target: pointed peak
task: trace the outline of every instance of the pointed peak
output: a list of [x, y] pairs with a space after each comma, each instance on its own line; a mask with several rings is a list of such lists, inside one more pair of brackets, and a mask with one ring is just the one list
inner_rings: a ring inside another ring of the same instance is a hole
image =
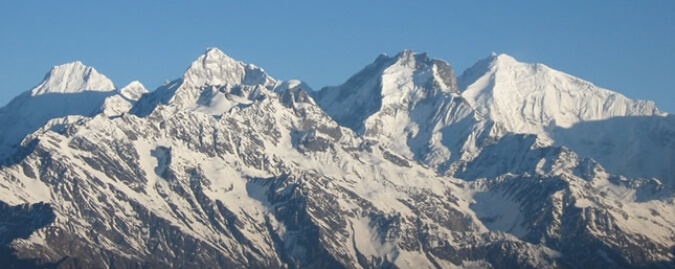
[[74, 61], [52, 67], [51, 71], [53, 72], [57, 70], [70, 70], [77, 69], [92, 68], [90, 67], [85, 65], [85, 64], [78, 60], [77, 60], [75, 61]]
[[217, 47], [207, 47], [205, 51], [205, 54], [208, 54], [210, 52], [216, 53], [220, 53], [225, 54]]
[[128, 85], [124, 87], [119, 90], [119, 93], [126, 98], [132, 100], [137, 100], [145, 93], [149, 92], [145, 87], [140, 81], [133, 81], [128, 84]]
[[469, 82], [473, 83], [473, 81], [484, 74], [490, 70], [495, 70], [501, 67], [511, 66], [520, 63], [515, 58], [507, 54], [501, 53], [491, 52], [489, 56], [485, 58], [479, 59], [473, 66], [463, 71], [459, 79], [464, 82], [459, 83], [461, 88], [468, 86]]
[[266, 85], [274, 80], [266, 74], [263, 69], [251, 64], [246, 64], [230, 57], [218, 48], [208, 48], [205, 53], [192, 63], [185, 73], [183, 77], [184, 82], [195, 86], [236, 84], [255, 85]]
[[295, 89], [303, 90], [309, 92], [313, 92], [314, 90], [307, 84], [303, 81], [299, 80], [288, 80], [286, 81], [280, 81], [276, 83], [273, 88], [273, 92], [281, 93], [288, 90]]
[[89, 72], [92, 70], [96, 71], [94, 68], [86, 65], [80, 61], [74, 61], [66, 63], [59, 65], [53, 66], [47, 74], [46, 73], [45, 79], [51, 77], [55, 77], [65, 73], [76, 73]]
[[223, 52], [223, 51], [216, 47], [211, 47], [207, 48], [204, 54], [205, 59], [206, 58], [215, 59], [228, 59], [234, 61], [236, 61]]
[[[410, 66], [416, 68], [420, 66], [427, 65], [431, 64], [432, 59], [428, 55], [426, 52], [419, 53], [409, 49], [406, 49], [399, 52], [391, 57], [384, 53], [380, 54], [374, 61], [374, 66], [389, 66], [394, 64], [399, 63], [404, 66]], [[421, 65], [418, 63], [422, 63]]]
[[92, 67], [87, 66], [80, 61], [74, 61], [69, 63], [52, 67], [50, 71], [45, 76], [41, 84], [31, 90], [31, 95], [34, 96], [49, 93], [75, 93], [85, 91], [113, 91], [115, 87], [112, 81]]
[[406, 49], [396, 54], [395, 58], [402, 59], [410, 60], [423, 61], [429, 61], [429, 57], [427, 53], [425, 52], [419, 52], [419, 53], [409, 49]]
[[518, 63], [518, 61], [513, 57], [507, 54], [502, 53], [500, 54], [494, 54], [494, 51], [493, 54], [493, 60], [503, 64], [509, 64]]
[[235, 67], [244, 65], [245, 64], [230, 57], [221, 50], [215, 47], [208, 47], [206, 51], [195, 60], [189, 69], [196, 68], [203, 68], [220, 66]]
[[491, 52], [489, 56], [478, 61], [478, 63], [484, 62], [489, 64], [490, 65], [494, 65], [498, 63], [501, 64], [511, 64], [520, 62], [513, 57], [507, 54], [503, 53]]
[[131, 82], [126, 86], [121, 89], [130, 88], [145, 88], [143, 84], [139, 81], [137, 80], [135, 80]]
[[415, 51], [410, 49], [405, 49], [397, 53], [395, 57], [399, 58], [402, 57], [407, 57], [415, 55]]

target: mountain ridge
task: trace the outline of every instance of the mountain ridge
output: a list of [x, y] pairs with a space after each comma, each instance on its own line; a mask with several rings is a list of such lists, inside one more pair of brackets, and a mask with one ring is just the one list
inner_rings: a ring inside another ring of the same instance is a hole
[[[213, 47], [193, 61], [183, 76], [150, 93], [137, 81], [86, 104], [92, 111], [78, 115], [48, 114], [40, 127], [26, 132], [0, 167], [0, 213], [29, 222], [27, 237], [5, 237], [3, 231], [17, 230], [9, 224], [0, 224], [0, 238], [11, 238], [0, 247], [0, 257], [10, 257], [15, 264], [34, 263], [64, 267], [164, 268], [169, 267], [287, 268], [369, 268], [390, 267], [413, 268], [534, 268], [639, 267], [666, 268], [674, 266], [675, 226], [675, 181], [616, 169], [642, 169], [653, 175], [669, 175], [667, 164], [675, 137], [669, 115], [637, 105], [639, 116], [613, 114], [577, 129], [549, 128], [549, 117], [532, 118], [543, 113], [524, 114], [521, 125], [505, 122], [499, 109], [483, 113], [477, 97], [465, 92], [501, 91], [500, 85], [520, 84], [523, 91], [562, 90], [571, 84], [546, 84], [565, 80], [567, 76], [505, 58], [516, 70], [545, 70], [544, 74], [526, 73], [515, 80], [506, 72], [488, 88], [474, 82], [482, 78], [493, 79], [491, 68], [458, 80], [448, 62], [407, 50], [390, 57], [383, 55], [341, 85], [314, 92], [302, 81], [277, 81], [256, 66], [236, 61]], [[625, 163], [650, 151], [663, 161], [633, 167]], [[616, 126], [636, 126], [634, 134], [611, 136]], [[44, 94], [50, 98], [79, 96], [80, 92]], [[645, 151], [625, 150], [615, 144], [628, 142]], [[528, 97], [508, 101], [528, 103]], [[584, 152], [578, 145], [592, 145]]]

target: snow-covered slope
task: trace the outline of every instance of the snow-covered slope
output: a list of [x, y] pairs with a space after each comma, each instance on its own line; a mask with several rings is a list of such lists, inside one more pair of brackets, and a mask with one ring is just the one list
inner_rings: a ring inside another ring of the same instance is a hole
[[[351, 128], [357, 132], [362, 134], [373, 128], [368, 119], [383, 110], [391, 110], [395, 112], [409, 113], [423, 100], [450, 93], [458, 92], [453, 70], [446, 62], [439, 60], [432, 60], [425, 54], [418, 54], [408, 50], [391, 57], [382, 54], [375, 61], [353, 76], [345, 84], [335, 87], [328, 87], [321, 90], [317, 95], [317, 100], [330, 115], [343, 125]], [[388, 128], [395, 128], [399, 126], [387, 125]], [[393, 130], [382, 130], [386, 132], [393, 132]]]
[[141, 99], [138, 106], [132, 111], [138, 115], [148, 114], [159, 104], [170, 104], [183, 109], [198, 110], [210, 114], [217, 115], [229, 110], [234, 106], [251, 104], [252, 100], [260, 96], [261, 90], [270, 88], [277, 84], [275, 80], [265, 73], [263, 69], [253, 65], [234, 60], [217, 48], [210, 48], [190, 65], [182, 77], [162, 87]]
[[103, 92], [115, 90], [113, 82], [103, 75], [99, 73], [92, 67], [86, 66], [80, 61], [73, 62], [53, 67], [45, 77], [42, 83], [37, 86], [30, 91], [30, 96], [35, 96], [53, 93], [77, 93], [87, 91], [99, 91]]
[[[398, 154], [434, 166], [447, 166], [449, 160], [456, 160], [464, 153], [470, 154], [475, 147], [477, 132], [486, 123], [479, 118], [460, 95], [453, 69], [446, 61], [429, 58], [427, 54], [406, 50], [392, 57], [382, 55], [361, 71], [353, 76], [345, 84], [335, 87], [326, 87], [316, 94], [317, 103], [340, 124], [350, 128], [366, 138], [393, 150]], [[452, 130], [446, 127], [454, 124], [461, 126]]]
[[110, 117], [114, 116], [118, 116], [129, 111], [141, 97], [144, 94], [148, 93], [148, 91], [141, 82], [137, 81], [133, 81], [128, 85], [118, 90], [118, 94], [109, 97], [104, 100], [100, 108], [102, 113]]
[[458, 79], [463, 97], [482, 115], [494, 122], [495, 126], [492, 134], [498, 137], [508, 133], [535, 134], [542, 144], [564, 146], [578, 152], [584, 156], [596, 159], [611, 172], [632, 177], [659, 178], [675, 183], [675, 166], [667, 164], [673, 163], [675, 156], [675, 145], [673, 139], [675, 132], [675, 121], [659, 110], [652, 101], [633, 100], [615, 92], [595, 86], [591, 83], [540, 64], [532, 64], [519, 62], [510, 56], [494, 54], [465, 71]]
[[630, 177], [651, 179], [655, 178], [670, 186], [675, 186], [675, 162], [675, 118], [672, 114], [667, 116], [637, 116], [615, 117], [604, 120], [579, 122], [569, 128], [557, 128], [552, 131], [556, 145], [566, 146], [583, 156], [593, 158], [602, 164], [609, 172]]
[[532, 64], [519, 62], [509, 55], [503, 54], [498, 55], [493, 53], [490, 57], [482, 60], [467, 70], [458, 78], [463, 97], [482, 114], [494, 121], [506, 132], [537, 134], [545, 134], [548, 127], [562, 127], [567, 128], [581, 121], [600, 120], [618, 116], [634, 116], [663, 115], [651, 101], [632, 100], [618, 93], [597, 87], [591, 83], [550, 68], [542, 64]]
[[[606, 170], [601, 163], [566, 145], [606, 141], [567, 141], [557, 136], [571, 137], [560, 124], [552, 127], [540, 117], [540, 124], [523, 119], [531, 132], [510, 130], [472, 97], [458, 85], [448, 63], [406, 50], [391, 58], [384, 55], [342, 85], [316, 92], [300, 81], [275, 81], [260, 68], [234, 60], [215, 48], [198, 57], [182, 77], [149, 93], [137, 81], [115, 92], [112, 86], [88, 114], [67, 112], [23, 134], [23, 147], [0, 165], [0, 258], [12, 266], [150, 268], [516, 268], [673, 267], [675, 256], [675, 195], [672, 186], [655, 179], [639, 179]], [[633, 117], [648, 134], [619, 136], [615, 139], [657, 137], [668, 148], [674, 139], [666, 124], [651, 116]], [[568, 128], [582, 128], [577, 125], [594, 122], [583, 118]], [[84, 91], [65, 95], [78, 101]], [[600, 132], [602, 128], [588, 127], [589, 132]], [[85, 85], [76, 81], [67, 85]]]
[[128, 112], [131, 108], [142, 95], [148, 92], [140, 82], [135, 81], [117, 91], [112, 81], [92, 67], [86, 66], [80, 61], [73, 62], [53, 67], [46, 75], [39, 85], [15, 98], [6, 106], [0, 109], [0, 134], [0, 160], [10, 155], [19, 149], [19, 144], [24, 137], [41, 128], [46, 130], [52, 126], [75, 120], [75, 116], [90, 117], [102, 112], [109, 116], [115, 116]]
[[94, 68], [85, 66], [80, 62], [74, 62], [53, 67], [40, 84], [31, 90], [23, 93], [14, 99], [6, 106], [0, 109], [0, 153], [0, 159], [12, 153], [24, 137], [46, 124], [49, 120], [71, 115], [91, 116], [95, 113], [105, 99], [115, 94], [115, 88], [112, 82], [106, 77], [98, 73]]

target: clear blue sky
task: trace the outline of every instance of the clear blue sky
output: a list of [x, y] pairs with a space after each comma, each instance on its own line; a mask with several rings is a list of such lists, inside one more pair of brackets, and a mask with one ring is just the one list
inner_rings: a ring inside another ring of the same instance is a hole
[[635, 1], [301, 1], [26, 1], [0, 1], [0, 105], [4, 105], [14, 96], [37, 85], [51, 66], [77, 60], [94, 67], [121, 87], [133, 80], [139, 80], [152, 90], [164, 81], [180, 77], [189, 64], [210, 46], [219, 47], [233, 58], [258, 65], [277, 79], [302, 79], [315, 89], [341, 83], [383, 52], [393, 54], [404, 49], [428, 52], [432, 57], [445, 59], [454, 66], [458, 74], [481, 58], [487, 57], [492, 51], [509, 54], [524, 62], [539, 62], [635, 98], [654, 100], [664, 111], [675, 112], [675, 0]]

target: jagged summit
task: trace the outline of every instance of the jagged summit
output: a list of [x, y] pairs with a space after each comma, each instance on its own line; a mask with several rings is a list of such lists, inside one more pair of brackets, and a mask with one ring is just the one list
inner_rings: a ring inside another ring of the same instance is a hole
[[399, 52], [394, 56], [388, 58], [393, 59], [403, 65], [411, 65], [410, 67], [416, 68], [415, 64], [429, 64], [431, 60], [426, 52], [419, 52], [419, 53], [409, 49], [404, 50]]
[[118, 90], [118, 94], [105, 98], [105, 99], [100, 107], [100, 112], [107, 116], [112, 117], [118, 116], [128, 112], [133, 106], [144, 94], [148, 93], [148, 91], [142, 83], [138, 81], [133, 81], [126, 86]]
[[372, 63], [354, 75], [344, 84], [334, 87], [326, 87], [316, 94], [316, 102], [337, 122], [374, 141], [378, 141], [386, 147], [395, 148], [398, 154], [408, 158], [420, 160], [429, 165], [436, 166], [448, 160], [451, 154], [445, 143], [451, 143], [457, 136], [443, 140], [439, 130], [448, 123], [472, 114], [473, 110], [462, 102], [452, 67], [445, 61], [431, 58], [427, 53], [417, 53], [411, 50], [405, 50], [392, 57], [381, 55]]
[[373, 64], [376, 65], [388, 67], [394, 65], [399, 65], [415, 69], [422, 68], [428, 65], [432, 65], [434, 61], [439, 61], [444, 62], [443, 60], [437, 59], [431, 59], [426, 52], [415, 52], [414, 50], [406, 49], [399, 52], [392, 56], [385, 53], [380, 54], [376, 59]]
[[248, 85], [266, 85], [271, 83], [275, 80], [265, 73], [263, 69], [251, 64], [246, 64], [230, 57], [217, 48], [208, 48], [206, 52], [193, 62], [183, 75], [183, 82], [194, 86], [213, 85], [239, 84]]
[[55, 66], [45, 75], [43, 82], [31, 90], [31, 95], [35, 96], [47, 93], [75, 93], [85, 91], [111, 91], [115, 89], [113, 82], [104, 75], [100, 74], [95, 68], [84, 65], [81, 61], [76, 61], [66, 64]]
[[[539, 64], [520, 63], [508, 55], [493, 55], [463, 74], [461, 92], [449, 63], [407, 49], [392, 56], [382, 55], [343, 84], [313, 92], [301, 81], [275, 81], [255, 65], [242, 63], [212, 47], [192, 63], [184, 75], [150, 93], [137, 81], [115, 91], [87, 91], [97, 74], [77, 62], [56, 71], [45, 83], [70, 94], [21, 95], [0, 110], [0, 254], [4, 267], [114, 268], [388, 268], [673, 268], [675, 237], [674, 177], [675, 118], [649, 115], [649, 110], [626, 110], [626, 105], [640, 104]], [[579, 121], [569, 128], [561, 128], [567, 116]], [[541, 137], [556, 140], [550, 144], [540, 143]], [[594, 121], [596, 116], [613, 118]]]
[[182, 109], [197, 110], [205, 113], [217, 115], [227, 111], [238, 104], [249, 103], [264, 91], [273, 89], [278, 82], [266, 73], [262, 68], [233, 59], [217, 48], [208, 48], [205, 53], [198, 57], [187, 69], [181, 78], [173, 81], [144, 96], [130, 112], [134, 114], [143, 115], [151, 113], [158, 104], [172, 105]]
[[347, 80], [344, 84], [333, 87], [325, 87], [316, 94], [317, 101], [326, 111], [330, 115], [340, 123], [359, 132], [364, 132], [363, 128], [364, 122], [370, 115], [387, 108], [407, 110], [413, 110], [419, 102], [425, 99], [442, 94], [458, 92], [455, 76], [452, 68], [447, 62], [437, 59], [432, 59], [425, 53], [416, 53], [411, 50], [404, 50], [392, 57], [382, 54], [373, 62]]

